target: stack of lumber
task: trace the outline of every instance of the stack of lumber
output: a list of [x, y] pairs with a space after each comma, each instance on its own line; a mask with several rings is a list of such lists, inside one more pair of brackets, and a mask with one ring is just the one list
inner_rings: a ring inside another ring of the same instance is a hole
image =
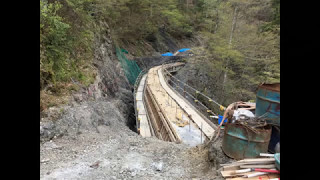
[[[221, 164], [222, 167], [223, 165], [222, 171], [220, 171], [222, 176], [227, 180], [272, 180], [279, 179], [280, 177], [280, 171], [276, 170], [274, 154], [269, 154], [261, 153], [259, 158], [245, 159], [241, 160], [228, 164]], [[272, 171], [270, 172], [261, 172], [263, 171]]]

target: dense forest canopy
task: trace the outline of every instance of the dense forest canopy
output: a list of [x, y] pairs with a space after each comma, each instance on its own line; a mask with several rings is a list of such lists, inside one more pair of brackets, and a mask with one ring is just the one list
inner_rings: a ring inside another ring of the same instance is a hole
[[235, 100], [250, 100], [254, 98], [254, 90], [260, 82], [280, 82], [280, 0], [151, 0], [40, 0], [40, 91], [42, 95], [42, 99], [49, 98], [48, 94], [57, 96], [76, 88], [67, 84], [73, 80], [77, 81], [85, 86], [93, 82], [95, 76], [95, 72], [91, 64], [94, 57], [94, 47], [95, 35], [104, 33], [103, 21], [109, 25], [113, 42], [118, 45], [133, 44], [137, 46], [144, 46], [141, 42], [148, 41], [161, 29], [177, 40], [196, 37], [200, 38], [202, 46], [194, 47], [194, 51], [198, 58], [193, 60], [198, 69], [208, 74], [212, 84], [199, 86], [204, 91], [211, 89], [208, 93], [212, 93], [223, 103], [229, 103]]

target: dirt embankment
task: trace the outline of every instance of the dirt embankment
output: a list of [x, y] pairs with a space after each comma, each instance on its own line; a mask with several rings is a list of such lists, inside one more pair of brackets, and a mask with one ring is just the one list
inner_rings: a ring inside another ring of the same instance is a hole
[[208, 150], [201, 147], [190, 148], [184, 144], [178, 144], [162, 141], [155, 138], [144, 138], [129, 129], [124, 123], [115, 118], [111, 118], [109, 124], [98, 126], [98, 131], [84, 131], [79, 134], [64, 136], [42, 144], [40, 148], [40, 178], [43, 179], [134, 179], [190, 179], [194, 178], [198, 179], [222, 179], [217, 172], [208, 159]]
[[[132, 114], [134, 111], [133, 107], [132, 88], [126, 79], [124, 73], [118, 60], [115, 55], [113, 44], [110, 35], [110, 30], [107, 24], [102, 24], [105, 29], [103, 34], [97, 34], [95, 40], [95, 57], [93, 63], [94, 68], [98, 71], [95, 82], [88, 87], [82, 87], [69, 98], [69, 103], [61, 106], [49, 108], [47, 111], [41, 113], [40, 126], [40, 141], [44, 142], [49, 140], [56, 136], [61, 136], [76, 132], [77, 133], [81, 132], [82, 129], [96, 128], [99, 124], [107, 124], [109, 118], [118, 114], [123, 117], [124, 121], [134, 127]], [[100, 110], [106, 102], [110, 102], [115, 108]], [[74, 81], [74, 85], [78, 85], [78, 83]], [[111, 111], [110, 113], [106, 113], [106, 111]]]

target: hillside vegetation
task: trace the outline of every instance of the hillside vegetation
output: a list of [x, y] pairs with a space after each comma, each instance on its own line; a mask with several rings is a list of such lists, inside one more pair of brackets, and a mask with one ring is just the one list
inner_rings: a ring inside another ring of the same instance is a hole
[[249, 100], [254, 98], [254, 91], [257, 85], [262, 82], [275, 82], [280, 80], [280, 0], [160, 0], [47, 0], [40, 0], [40, 111], [54, 105], [67, 102], [65, 97], [72, 91], [80, 88], [72, 82], [77, 82], [85, 87], [94, 81], [96, 75], [96, 71], [92, 64], [95, 48], [95, 37], [106, 32], [101, 26], [102, 21], [109, 25], [112, 39], [115, 45], [122, 47], [135, 47], [130, 51], [137, 56], [147, 55], [146, 49], [150, 49], [150, 43], [155, 51], [167, 51], [170, 49], [157, 49], [160, 34], [164, 32], [176, 42], [191, 38], [196, 38], [200, 40], [202, 45], [194, 50], [198, 57], [192, 60], [197, 70], [207, 75], [208, 84], [200, 84], [195, 81], [189, 81], [201, 90], [217, 98], [225, 104], [237, 99]]
[[[208, 94], [222, 104], [227, 105], [235, 101], [246, 101], [255, 100], [255, 92], [259, 84], [264, 82], [271, 83], [280, 81], [280, 0], [263, 1], [251, 0], [230, 0], [228, 1], [206, 0], [202, 6], [202, 20], [199, 26], [198, 33], [202, 36], [203, 46], [193, 49], [195, 56], [189, 60], [190, 65], [183, 71], [179, 73], [178, 77], [185, 80], [191, 85]], [[190, 76], [190, 71], [196, 72]]]

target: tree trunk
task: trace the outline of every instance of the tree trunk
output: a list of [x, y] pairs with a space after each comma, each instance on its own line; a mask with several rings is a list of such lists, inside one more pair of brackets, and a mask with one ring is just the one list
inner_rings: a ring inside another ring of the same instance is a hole
[[[229, 42], [229, 47], [231, 48], [232, 41], [233, 35], [235, 28], [237, 19], [238, 11], [237, 12], [238, 8], [237, 5], [234, 9], [233, 18], [231, 30]], [[227, 71], [226, 72], [225, 70], [224, 74], [223, 87], [223, 91], [224, 89], [226, 83], [227, 75]], [[226, 71], [227, 70], [228, 64], [229, 62], [229, 58], [228, 58], [226, 63]]]
[[216, 9], [216, 21], [215, 28], [213, 33], [215, 34], [216, 33], [218, 29], [219, 19], [219, 11], [217, 7]]
[[188, 11], [189, 5], [189, 0], [186, 0], [187, 9]]
[[237, 5], [234, 9], [233, 21], [232, 24], [230, 36], [229, 43], [230, 47], [232, 43], [233, 34], [235, 29], [236, 23], [238, 12], [237, 13], [238, 8]]

